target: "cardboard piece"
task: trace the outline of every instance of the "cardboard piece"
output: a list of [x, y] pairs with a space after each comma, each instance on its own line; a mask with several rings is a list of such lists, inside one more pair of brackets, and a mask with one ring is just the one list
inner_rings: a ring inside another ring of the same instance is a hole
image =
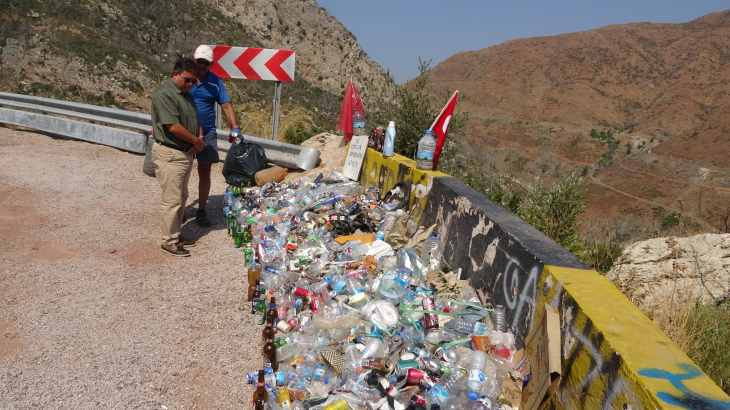
[[359, 180], [360, 172], [367, 148], [368, 138], [367, 136], [354, 136], [350, 142], [343, 170], [343, 174], [350, 179], [355, 181]]
[[373, 242], [374, 238], [374, 234], [362, 234], [358, 235], [339, 236], [333, 240], [341, 245], [342, 245], [348, 241], [353, 240], [360, 240], [364, 244], [368, 244]]
[[519, 407], [522, 410], [537, 410], [542, 409], [555, 391], [559, 382], [561, 374], [561, 347], [560, 320], [558, 312], [546, 304], [544, 312], [525, 341], [525, 352], [528, 357], [530, 368], [530, 380], [523, 389], [521, 403]]

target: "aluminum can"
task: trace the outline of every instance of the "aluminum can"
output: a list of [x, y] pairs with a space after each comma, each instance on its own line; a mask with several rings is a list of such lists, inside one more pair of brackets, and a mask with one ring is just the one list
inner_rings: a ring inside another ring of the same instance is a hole
[[418, 369], [410, 368], [406, 370], [406, 382], [410, 384], [417, 385], [419, 384], [422, 379], [426, 376], [426, 373]]
[[[435, 314], [425, 313], [424, 318], [425, 327], [430, 330], [430, 329], [434, 329], [439, 327], [438, 318]], [[432, 297], [428, 297], [423, 299], [422, 304], [423, 310], [430, 311], [434, 311], [435, 309], [434, 299]]]

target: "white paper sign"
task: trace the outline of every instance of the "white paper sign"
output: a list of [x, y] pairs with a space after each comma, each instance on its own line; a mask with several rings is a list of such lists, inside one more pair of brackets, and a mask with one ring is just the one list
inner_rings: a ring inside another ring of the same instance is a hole
[[353, 136], [351, 140], [350, 145], [345, 162], [343, 173], [346, 177], [356, 181], [358, 180], [361, 168], [367, 148], [368, 142], [368, 137], [364, 136]]

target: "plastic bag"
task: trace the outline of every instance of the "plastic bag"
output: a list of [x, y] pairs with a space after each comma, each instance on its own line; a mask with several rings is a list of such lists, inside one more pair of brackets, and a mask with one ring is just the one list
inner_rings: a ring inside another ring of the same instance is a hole
[[148, 138], [147, 146], [143, 166], [143, 171], [145, 175], [152, 177], [156, 177], [155, 165], [153, 160], [151, 151], [155, 141], [154, 137], [150, 134]]
[[264, 149], [259, 144], [246, 142], [238, 139], [231, 146], [227, 154], [222, 171], [228, 185], [242, 185], [247, 186], [255, 184], [254, 178], [256, 173], [266, 167], [268, 162]]

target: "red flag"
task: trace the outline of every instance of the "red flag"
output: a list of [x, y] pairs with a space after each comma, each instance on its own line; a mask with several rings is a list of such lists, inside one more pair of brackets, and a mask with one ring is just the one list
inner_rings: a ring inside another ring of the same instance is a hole
[[457, 89], [437, 117], [430, 129], [438, 136], [436, 148], [433, 159], [435, 169], [439, 160], [451, 120], [458, 94], [458, 90]]
[[352, 79], [350, 79], [346, 88], [338, 124], [337, 130], [344, 132], [344, 138], [347, 142], [351, 140], [353, 133], [353, 127], [352, 118], [354, 109], [357, 109], [361, 114], [365, 115], [365, 111], [359, 94], [353, 83]]

